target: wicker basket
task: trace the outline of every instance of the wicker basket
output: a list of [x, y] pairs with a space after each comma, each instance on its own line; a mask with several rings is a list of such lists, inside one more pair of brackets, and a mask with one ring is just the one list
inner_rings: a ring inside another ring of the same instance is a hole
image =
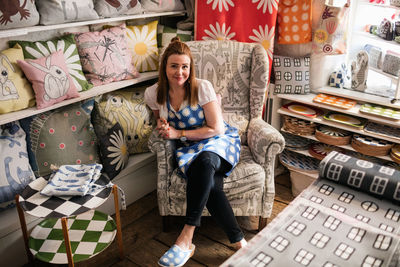
[[308, 151], [310, 154], [310, 155], [319, 160], [321, 160], [325, 158], [331, 151], [337, 151], [343, 154], [344, 150], [340, 148], [335, 146], [322, 143], [314, 143], [310, 145]]
[[[351, 142], [351, 146], [357, 151], [363, 154], [373, 156], [384, 156], [388, 154], [390, 150], [393, 146], [393, 144], [388, 142], [384, 140], [374, 139], [376, 138], [368, 137], [366, 138], [357, 134], [354, 134], [352, 139]], [[364, 138], [368, 140], [368, 142], [364, 141]]]
[[395, 6], [400, 6], [400, 0], [390, 0], [390, 5]]
[[350, 143], [351, 137], [351, 133], [347, 131], [323, 125], [319, 125], [316, 129], [315, 135], [316, 139], [326, 144], [335, 145], [346, 145]]
[[297, 135], [307, 136], [308, 135], [313, 135], [315, 132], [316, 124], [313, 122], [308, 121], [288, 116], [284, 116], [284, 118], [283, 129], [288, 132]]

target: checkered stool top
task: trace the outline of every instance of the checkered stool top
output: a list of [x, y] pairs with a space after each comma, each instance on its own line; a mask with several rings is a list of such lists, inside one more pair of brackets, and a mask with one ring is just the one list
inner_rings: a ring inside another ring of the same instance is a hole
[[112, 187], [106, 187], [110, 182], [106, 176], [102, 175], [95, 184], [104, 185], [105, 187], [85, 196], [74, 196], [58, 197], [54, 196], [50, 197], [40, 194], [41, 189], [49, 182], [42, 177], [35, 180], [28, 184], [20, 196], [20, 202], [21, 206], [27, 213], [36, 217], [47, 218], [59, 218], [72, 216], [80, 214], [96, 208], [105, 202], [111, 194]]
[[[116, 225], [114, 221], [110, 216], [98, 211], [90, 210], [90, 211], [68, 219], [67, 223], [73, 259], [74, 263], [91, 258], [107, 248], [109, 244], [113, 241], [116, 235]], [[35, 257], [45, 262], [56, 264], [68, 264], [68, 260], [66, 250], [63, 234], [61, 219], [52, 218], [48, 218], [39, 223], [33, 230], [29, 238], [29, 246], [30, 250]]]

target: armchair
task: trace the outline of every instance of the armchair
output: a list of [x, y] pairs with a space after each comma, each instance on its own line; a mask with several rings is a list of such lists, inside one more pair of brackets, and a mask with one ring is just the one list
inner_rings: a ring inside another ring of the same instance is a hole
[[[222, 96], [221, 102], [224, 120], [238, 129], [241, 139], [242, 148], [239, 162], [231, 174], [224, 181], [224, 190], [236, 216], [260, 216], [259, 228], [262, 229], [266, 224], [266, 220], [271, 214], [275, 194], [274, 181], [274, 171], [276, 155], [284, 149], [284, 139], [280, 133], [261, 118], [264, 101], [268, 84], [269, 70], [268, 58], [262, 46], [258, 44], [242, 43], [231, 41], [198, 41], [186, 42], [191, 49], [196, 69], [196, 77], [209, 80], [213, 85], [216, 92]], [[184, 216], [186, 211], [186, 181], [178, 175], [173, 153], [175, 146], [174, 141], [161, 139], [155, 130], [149, 139], [149, 147], [157, 156], [158, 170], [157, 193], [160, 216]], [[210, 215], [205, 208], [203, 215]], [[164, 219], [164, 230], [166, 225]]]

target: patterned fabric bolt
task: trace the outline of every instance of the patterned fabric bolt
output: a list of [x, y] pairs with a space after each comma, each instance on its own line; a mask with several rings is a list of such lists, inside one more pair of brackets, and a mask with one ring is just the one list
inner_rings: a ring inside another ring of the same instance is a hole
[[[176, 150], [176, 156], [179, 167], [182, 173], [186, 174], [191, 162], [203, 151], [210, 151], [219, 155], [232, 165], [232, 168], [226, 173], [227, 177], [231, 172], [233, 167], [238, 163], [240, 155], [240, 138], [237, 129], [228, 125], [229, 124], [225, 123], [225, 133], [222, 135], [215, 136], [211, 138], [205, 139], [198, 142], [186, 142]], [[204, 124], [205, 120], [203, 109], [200, 105], [193, 107], [189, 105], [176, 112], [172, 110], [168, 100], [168, 120], [172, 126], [178, 129], [182, 129], [193, 128], [201, 126]]]

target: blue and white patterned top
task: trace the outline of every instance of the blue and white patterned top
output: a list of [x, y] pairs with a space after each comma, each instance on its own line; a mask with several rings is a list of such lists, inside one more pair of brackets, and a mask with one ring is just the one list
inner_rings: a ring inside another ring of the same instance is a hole
[[[224, 174], [228, 176], [231, 172], [234, 166], [238, 163], [240, 156], [240, 151], [241, 147], [239, 134], [237, 129], [224, 122], [225, 128], [225, 133], [220, 135], [198, 141], [178, 142], [178, 147], [175, 152], [179, 170], [185, 175], [191, 163], [202, 151], [210, 151], [216, 153], [228, 162], [233, 167]], [[179, 111], [174, 111], [170, 104], [168, 99], [166, 107], [167, 111], [167, 120], [171, 126], [179, 130], [184, 129], [188, 130], [202, 127], [205, 123], [205, 118], [202, 106], [213, 100], [217, 100], [215, 92], [212, 87], [211, 83], [205, 80], [198, 79], [199, 91], [199, 103], [195, 106], [191, 106], [185, 101], [181, 106]], [[153, 86], [146, 89], [146, 101], [152, 109], [160, 110], [160, 116], [162, 107], [155, 106], [154, 102], [149, 104], [148, 98], [154, 93], [147, 90], [155, 90], [157, 86]], [[205, 100], [203, 96], [208, 94], [212, 96], [208, 96], [209, 101]]]

